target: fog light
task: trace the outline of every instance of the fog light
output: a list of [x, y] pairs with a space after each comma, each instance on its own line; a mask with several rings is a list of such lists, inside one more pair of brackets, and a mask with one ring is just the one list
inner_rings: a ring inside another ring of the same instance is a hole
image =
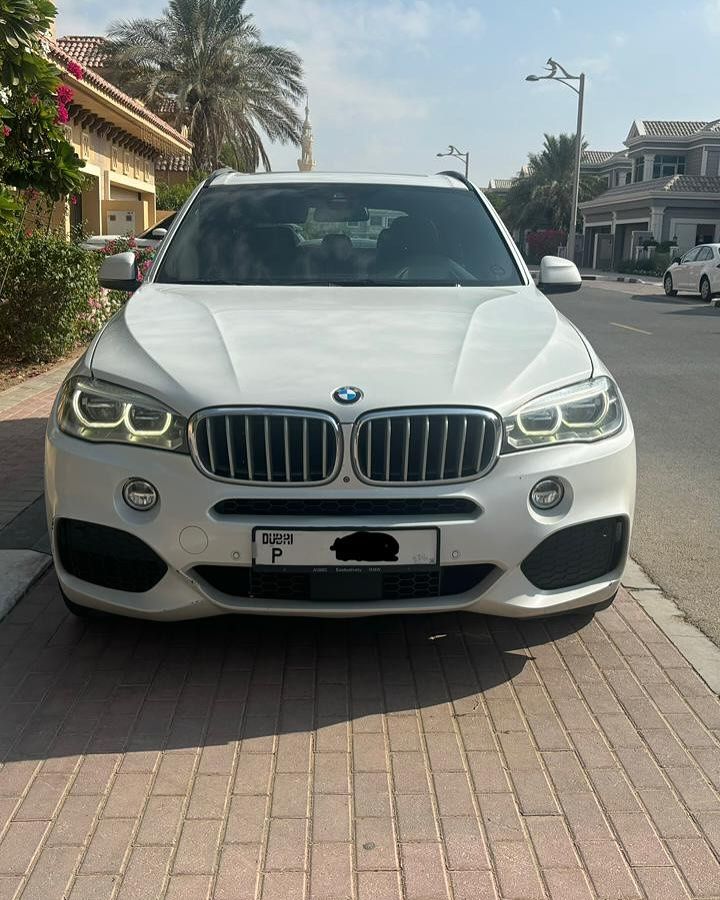
[[564, 488], [561, 482], [554, 478], [548, 478], [540, 481], [533, 487], [530, 493], [530, 502], [536, 509], [544, 511], [554, 508], [562, 501], [564, 494]]
[[122, 494], [125, 501], [130, 507], [136, 510], [145, 511], [152, 509], [156, 504], [158, 500], [158, 493], [155, 487], [149, 482], [145, 480], [137, 478], [132, 478], [127, 481], [123, 487]]

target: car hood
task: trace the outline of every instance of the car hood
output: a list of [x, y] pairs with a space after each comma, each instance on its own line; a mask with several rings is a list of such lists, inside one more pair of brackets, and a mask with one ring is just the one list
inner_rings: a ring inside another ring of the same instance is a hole
[[[163, 401], [186, 417], [204, 407], [243, 404], [327, 409], [349, 422], [366, 409], [426, 405], [481, 405], [505, 414], [536, 395], [592, 375], [591, 353], [576, 330], [534, 286], [473, 288], [463, 287], [218, 287], [145, 284], [97, 339], [90, 363], [94, 377], [134, 388]], [[333, 390], [346, 384], [360, 388], [365, 396], [353, 406], [343, 407], [332, 400]]]

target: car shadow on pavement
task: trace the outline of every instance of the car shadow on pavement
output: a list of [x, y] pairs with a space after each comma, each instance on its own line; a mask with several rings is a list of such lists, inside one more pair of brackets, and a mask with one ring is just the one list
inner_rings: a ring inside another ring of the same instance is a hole
[[682, 303], [682, 308], [669, 309], [666, 314], [670, 315], [691, 316], [716, 316], [720, 322], [720, 309], [716, 308], [711, 303], [705, 303], [698, 297], [668, 297], [664, 295], [631, 295], [630, 299], [635, 301], [667, 304], [675, 306]]
[[318, 743], [338, 742], [338, 749], [346, 749], [348, 723], [354, 731], [380, 734], [420, 715], [424, 732], [472, 729], [489, 732], [487, 703], [497, 703], [492, 716], [518, 716], [512, 686], [539, 684], [529, 661], [544, 653], [550, 641], [574, 637], [592, 618], [582, 615], [530, 621], [491, 618], [472, 614], [444, 614], [339, 620], [262, 618], [235, 616], [186, 623], [166, 624], [109, 618], [87, 624], [66, 612], [51, 572], [0, 624], [0, 761], [71, 758], [83, 755], [192, 750], [238, 743], [244, 752], [271, 752], [275, 736], [289, 736], [283, 753], [308, 753], [313, 732]]
[[685, 309], [679, 309], [670, 311], [670, 315], [695, 316], [715, 316], [720, 323], [720, 309], [713, 307], [710, 303], [702, 306], [696, 306]]

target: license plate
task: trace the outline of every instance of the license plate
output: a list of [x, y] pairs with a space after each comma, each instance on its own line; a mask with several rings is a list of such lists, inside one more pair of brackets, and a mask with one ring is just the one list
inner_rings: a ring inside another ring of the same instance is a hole
[[433, 569], [439, 564], [439, 530], [434, 528], [385, 530], [376, 529], [340, 530], [255, 528], [253, 532], [254, 553], [253, 564], [258, 569], [281, 571], [289, 569], [296, 571], [325, 572], [329, 573], [348, 570], [377, 571], [389, 568], [404, 570]]

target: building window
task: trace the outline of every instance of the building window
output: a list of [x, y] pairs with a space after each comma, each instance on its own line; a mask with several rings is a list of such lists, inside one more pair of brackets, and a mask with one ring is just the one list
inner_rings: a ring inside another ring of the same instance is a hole
[[644, 180], [644, 157], [634, 159], [633, 178], [633, 182], [639, 182]]
[[632, 181], [632, 174], [629, 170], [625, 175], [625, 184], [630, 184]]
[[653, 171], [653, 178], [659, 178], [672, 176], [685, 173], [685, 157], [678, 155], [656, 155], [654, 158]]

